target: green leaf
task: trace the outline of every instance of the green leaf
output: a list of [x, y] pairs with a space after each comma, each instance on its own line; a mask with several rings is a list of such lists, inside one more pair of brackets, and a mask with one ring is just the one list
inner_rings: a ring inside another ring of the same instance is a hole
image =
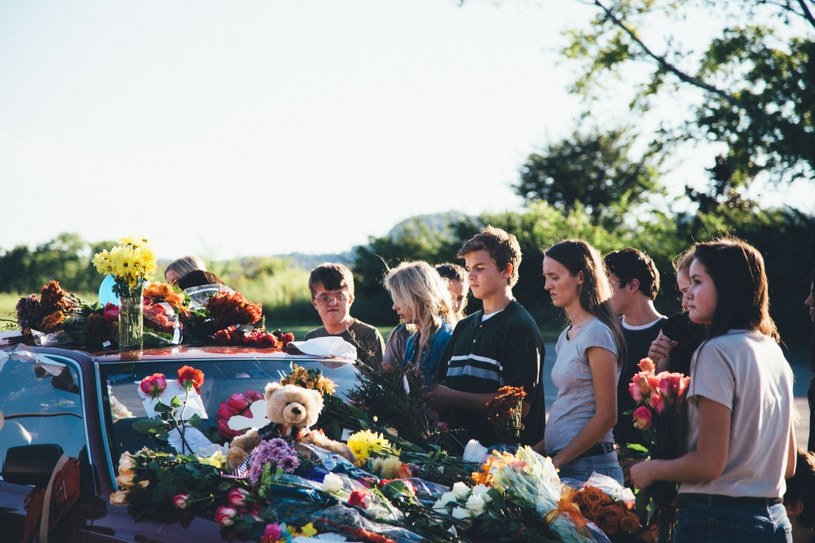
[[147, 435], [165, 426], [165, 422], [158, 419], [140, 419], [133, 423], [132, 426], [133, 430], [139, 433]]

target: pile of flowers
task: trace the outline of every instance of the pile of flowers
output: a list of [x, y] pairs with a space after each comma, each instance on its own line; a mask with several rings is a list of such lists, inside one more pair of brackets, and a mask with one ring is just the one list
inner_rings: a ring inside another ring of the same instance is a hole
[[62, 329], [78, 320], [84, 303], [75, 295], [64, 290], [56, 280], [51, 280], [42, 287], [39, 298], [34, 294], [21, 298], [16, 305], [17, 321], [23, 332], [37, 331], [47, 333]]
[[504, 386], [498, 389], [496, 396], [486, 403], [487, 419], [496, 434], [499, 443], [518, 443], [524, 426], [522, 422], [522, 402], [526, 395], [523, 387]]

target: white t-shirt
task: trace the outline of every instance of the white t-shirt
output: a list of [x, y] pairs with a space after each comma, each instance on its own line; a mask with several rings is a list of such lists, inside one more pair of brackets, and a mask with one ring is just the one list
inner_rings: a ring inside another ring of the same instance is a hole
[[679, 493], [718, 494], [741, 497], [782, 497], [786, 489], [784, 475], [786, 470], [789, 434], [792, 422], [793, 398], [792, 388], [793, 373], [778, 344], [771, 338], [758, 332], [745, 330], [731, 330], [702, 344], [694, 354], [691, 367], [691, 381], [688, 393], [689, 403], [689, 421], [688, 450], [695, 450], [698, 436], [698, 397], [705, 397], [731, 409], [731, 424], [727, 462], [723, 473], [718, 479], [702, 483], [682, 483]]

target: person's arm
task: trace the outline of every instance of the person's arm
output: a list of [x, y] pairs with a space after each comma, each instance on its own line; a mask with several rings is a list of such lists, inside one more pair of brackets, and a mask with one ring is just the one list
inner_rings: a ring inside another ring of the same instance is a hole
[[668, 460], [649, 460], [632, 466], [630, 472], [632, 480], [637, 487], [644, 488], [657, 480], [674, 481], [682, 483], [694, 483], [710, 481], [720, 477], [726, 465], [729, 451], [729, 440], [731, 421], [731, 408], [703, 396], [698, 396], [698, 414], [699, 428], [696, 449], [676, 459]]
[[796, 443], [794, 429], [791, 424], [789, 436], [787, 455], [787, 465], [785, 475], [785, 479], [789, 479], [793, 477], [796, 469], [797, 461]]
[[[444, 385], [438, 385], [423, 393], [424, 398], [429, 401], [434, 408], [439, 409], [454, 406], [482, 413], [486, 412], [486, 403], [490, 400], [496, 397], [497, 393], [493, 392], [487, 393], [476, 393], [468, 392], [452, 389]], [[525, 409], [528, 411], [528, 404]]]
[[[567, 446], [560, 450], [552, 460], [556, 468], [567, 464], [598, 443], [603, 437], [617, 422], [617, 358], [615, 354], [603, 347], [590, 347], [586, 352], [591, 373], [595, 407], [595, 413]], [[542, 440], [532, 448], [538, 452], [544, 452], [544, 444]]]

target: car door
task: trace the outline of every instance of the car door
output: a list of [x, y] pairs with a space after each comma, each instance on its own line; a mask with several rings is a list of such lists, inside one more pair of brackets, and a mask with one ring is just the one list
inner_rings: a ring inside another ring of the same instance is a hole
[[[46, 510], [51, 521], [48, 540], [54, 543], [85, 541], [84, 534], [99, 503], [93, 495], [89, 471], [79, 469], [80, 459], [87, 459], [87, 435], [83, 405], [79, 364], [69, 357], [44, 356], [33, 349], [19, 348], [10, 352], [0, 352], [0, 488], [0, 541], [21, 541], [39, 533], [42, 509]], [[62, 455], [72, 459], [74, 470], [69, 470], [61, 463], [61, 470], [69, 480], [62, 486], [53, 485], [49, 506], [45, 506], [45, 491], [55, 466]]]

